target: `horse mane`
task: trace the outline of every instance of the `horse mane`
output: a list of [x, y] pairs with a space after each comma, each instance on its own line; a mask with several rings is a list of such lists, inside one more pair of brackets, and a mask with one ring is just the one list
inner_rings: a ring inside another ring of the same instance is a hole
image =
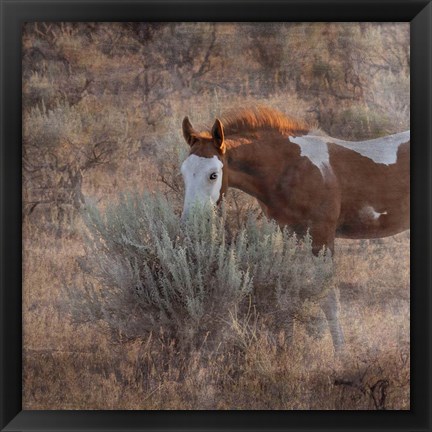
[[254, 106], [254, 107], [234, 109], [222, 115], [220, 119], [224, 127], [224, 131], [226, 136], [244, 132], [250, 132], [263, 129], [273, 129], [283, 134], [303, 135], [310, 131], [310, 126], [304, 121], [288, 116], [277, 110], [263, 106]]

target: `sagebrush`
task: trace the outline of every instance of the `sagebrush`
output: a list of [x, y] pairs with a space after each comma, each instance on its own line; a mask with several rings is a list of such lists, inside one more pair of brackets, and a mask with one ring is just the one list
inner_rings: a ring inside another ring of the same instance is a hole
[[247, 314], [250, 301], [266, 317], [266, 312], [277, 320], [276, 327], [283, 328], [283, 321], [293, 317], [304, 317], [309, 305], [319, 301], [331, 281], [332, 259], [324, 249], [317, 257], [312, 254], [310, 236], [300, 239], [271, 221], [250, 214], [244, 227], [234, 232], [226, 226], [226, 211], [207, 207], [197, 207], [188, 220], [182, 222], [167, 199], [157, 194], [124, 194], [116, 204], [109, 205], [102, 213], [95, 205], [87, 204], [84, 216], [86, 227], [86, 253], [81, 266], [95, 278], [86, 285], [86, 295], [70, 289], [75, 318], [79, 320], [105, 320], [114, 334], [129, 338], [145, 338], [150, 332], [162, 330], [185, 347], [201, 345], [203, 339], [220, 342], [230, 338], [230, 328], [234, 311], [239, 321]]

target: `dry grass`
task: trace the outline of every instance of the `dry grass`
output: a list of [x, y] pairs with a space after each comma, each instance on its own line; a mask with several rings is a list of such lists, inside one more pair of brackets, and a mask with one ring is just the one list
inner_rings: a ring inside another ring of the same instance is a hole
[[321, 339], [311, 336], [301, 324], [296, 326], [292, 344], [278, 350], [273, 336], [262, 326], [252, 310], [249, 322], [240, 322], [233, 316], [231, 350], [216, 350], [209, 353], [205, 348], [189, 354], [180, 354], [174, 343], [161, 334], [153, 334], [146, 340], [113, 342], [103, 321], [77, 325], [72, 322], [63, 287], [83, 284], [83, 277], [75, 260], [84, 253], [79, 235], [58, 238], [28, 224], [25, 228], [24, 264], [24, 389], [23, 400], [25, 409], [409, 409], [409, 233], [376, 241], [338, 241], [335, 261], [337, 278], [340, 288], [342, 323], [346, 338], [346, 350], [340, 358], [335, 358], [330, 336], [325, 328]]

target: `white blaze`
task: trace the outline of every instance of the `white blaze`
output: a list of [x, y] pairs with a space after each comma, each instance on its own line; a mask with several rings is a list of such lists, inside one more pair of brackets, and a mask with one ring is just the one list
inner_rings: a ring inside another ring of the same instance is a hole
[[[183, 212], [182, 217], [186, 216], [194, 204], [198, 204], [202, 205], [208, 203], [215, 204], [219, 198], [222, 184], [222, 170], [223, 164], [216, 155], [211, 158], [207, 158], [194, 155], [190, 155], [183, 163], [181, 167], [181, 171], [184, 179], [185, 187], [185, 195]], [[211, 175], [216, 175], [216, 179], [210, 179]]]

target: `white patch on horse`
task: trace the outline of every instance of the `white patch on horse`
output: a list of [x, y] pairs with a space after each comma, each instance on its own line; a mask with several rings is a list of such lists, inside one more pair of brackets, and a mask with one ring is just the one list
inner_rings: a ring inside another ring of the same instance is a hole
[[324, 177], [324, 167], [330, 166], [328, 149], [327, 144], [332, 143], [351, 150], [380, 164], [389, 165], [396, 163], [398, 150], [401, 144], [409, 142], [410, 138], [410, 131], [406, 131], [401, 133], [375, 139], [363, 141], [346, 141], [330, 137], [326, 135], [306, 135], [298, 137], [289, 137], [290, 141], [300, 146], [301, 150], [301, 156], [305, 156], [309, 158], [312, 163], [318, 167]]
[[328, 137], [324, 138], [327, 143], [334, 143], [356, 152], [372, 160], [377, 163], [388, 165], [395, 164], [397, 160], [397, 154], [400, 144], [407, 143], [410, 139], [410, 131], [406, 131], [401, 133], [396, 134], [371, 140], [354, 142], [341, 140]]
[[360, 210], [359, 214], [361, 219], [366, 220], [377, 220], [379, 219], [381, 215], [386, 215], [387, 211], [382, 212], [378, 212], [371, 206], [365, 206]]
[[324, 137], [312, 135], [304, 135], [306, 136], [294, 137], [289, 136], [289, 140], [299, 146], [301, 150], [301, 156], [307, 157], [313, 164], [319, 168], [323, 177], [325, 176], [325, 172], [330, 166], [328, 149], [326, 141]]
[[[185, 187], [185, 194], [184, 207], [182, 217], [186, 216], [194, 204], [204, 205], [208, 203], [214, 204], [219, 200], [222, 183], [222, 170], [223, 164], [217, 156], [210, 158], [201, 157], [196, 155], [191, 155], [182, 163], [181, 170], [184, 179]], [[216, 179], [212, 180], [209, 176], [216, 175]]]

